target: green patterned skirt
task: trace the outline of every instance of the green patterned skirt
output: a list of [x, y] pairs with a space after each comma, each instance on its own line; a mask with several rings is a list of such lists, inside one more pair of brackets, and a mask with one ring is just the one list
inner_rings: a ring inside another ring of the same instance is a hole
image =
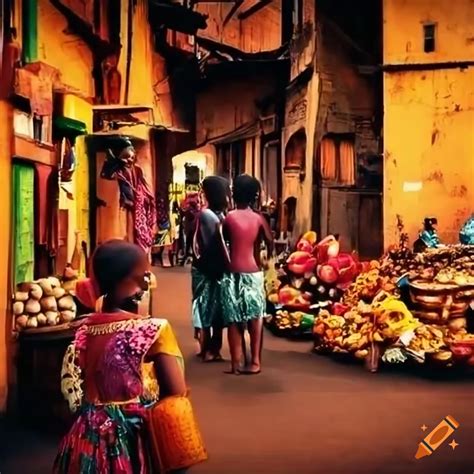
[[266, 302], [264, 286], [264, 276], [263, 272], [257, 272], [253, 273], [235, 273], [227, 274], [222, 278], [221, 287], [222, 308], [225, 327], [234, 323], [245, 323], [251, 320], [263, 317], [265, 313], [266, 306]]
[[211, 278], [196, 268], [192, 266], [192, 313], [193, 325], [195, 329], [209, 328], [216, 325], [222, 325], [221, 283], [221, 278]]

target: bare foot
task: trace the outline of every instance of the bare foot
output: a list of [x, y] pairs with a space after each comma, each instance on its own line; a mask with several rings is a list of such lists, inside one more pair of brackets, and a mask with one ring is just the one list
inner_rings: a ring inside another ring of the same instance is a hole
[[251, 364], [251, 365], [241, 372], [244, 375], [256, 375], [261, 373], [261, 369], [260, 365], [255, 364]]

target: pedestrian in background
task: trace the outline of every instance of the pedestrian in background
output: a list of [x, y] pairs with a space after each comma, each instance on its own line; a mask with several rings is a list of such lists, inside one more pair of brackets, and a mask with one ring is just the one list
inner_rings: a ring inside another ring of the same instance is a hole
[[210, 176], [203, 179], [202, 188], [206, 207], [197, 215], [193, 244], [192, 281], [192, 313], [195, 336], [200, 342], [200, 354], [204, 362], [222, 361], [221, 353], [223, 328], [221, 288], [222, 279], [226, 270], [226, 250], [222, 235], [222, 223], [229, 205], [230, 191], [229, 182], [224, 178], [217, 176]]
[[[264, 284], [264, 277], [260, 256], [262, 239], [266, 242], [268, 250], [272, 253], [272, 235], [266, 219], [258, 212], [260, 199], [261, 187], [259, 181], [255, 178], [245, 174], [237, 177], [233, 184], [233, 198], [236, 209], [229, 213], [224, 222], [224, 237], [229, 246], [229, 272], [225, 274], [222, 283], [222, 298], [224, 322], [228, 329], [228, 337], [231, 356], [231, 369], [229, 373], [236, 374], [258, 374], [261, 370], [261, 355], [263, 336], [263, 317], [265, 313], [266, 303]], [[251, 361], [247, 367], [242, 368], [244, 331], [247, 326], [250, 335]]]

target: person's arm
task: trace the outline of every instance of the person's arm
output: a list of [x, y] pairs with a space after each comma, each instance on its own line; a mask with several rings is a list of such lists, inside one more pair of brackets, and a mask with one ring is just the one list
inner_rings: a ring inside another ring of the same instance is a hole
[[158, 337], [150, 349], [147, 354], [146, 360], [153, 362], [160, 390], [160, 399], [166, 397], [186, 394], [187, 390], [184, 374], [183, 358], [174, 333], [169, 323], [164, 321]]
[[187, 390], [183, 370], [179, 363], [178, 359], [174, 356], [166, 354], [159, 354], [154, 357], [154, 365], [160, 389], [160, 399], [171, 396], [185, 395]]
[[261, 228], [262, 233], [263, 235], [263, 239], [267, 247], [269, 256], [273, 255], [274, 246], [273, 239], [273, 235], [269, 225], [267, 221], [264, 216], [260, 214]]

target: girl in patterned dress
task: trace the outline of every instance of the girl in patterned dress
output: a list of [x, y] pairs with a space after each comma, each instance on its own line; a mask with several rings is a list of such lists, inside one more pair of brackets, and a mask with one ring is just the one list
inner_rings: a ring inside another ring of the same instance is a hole
[[147, 409], [159, 400], [182, 395], [186, 393], [182, 356], [172, 329], [166, 320], [139, 316], [137, 312], [138, 304], [149, 284], [148, 260], [145, 252], [136, 245], [115, 239], [100, 246], [93, 257], [93, 271], [100, 293], [100, 310], [89, 316], [77, 331], [74, 342], [69, 346], [64, 360], [61, 378], [62, 390], [72, 410], [78, 413], [76, 421], [61, 443], [53, 469], [53, 473], [76, 474], [150, 474], [156, 471], [152, 464], [149, 433], [146, 428]]

